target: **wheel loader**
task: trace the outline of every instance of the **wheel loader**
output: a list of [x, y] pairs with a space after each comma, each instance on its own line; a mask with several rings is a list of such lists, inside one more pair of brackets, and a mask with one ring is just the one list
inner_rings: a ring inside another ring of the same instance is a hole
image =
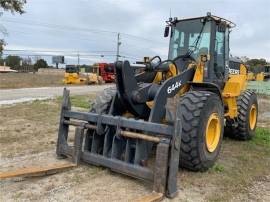
[[[255, 134], [258, 111], [258, 107], [256, 94], [246, 89], [246, 74], [229, 74], [229, 34], [235, 24], [228, 20], [207, 13], [206, 16], [186, 19], [170, 18], [167, 22], [164, 33], [164, 37], [170, 37], [168, 59], [163, 60], [157, 55], [144, 64], [132, 64], [128, 61], [117, 61], [114, 65], [116, 76], [116, 86], [107, 89], [97, 96], [89, 112], [77, 112], [72, 110], [68, 90], [64, 88], [56, 153], [60, 157], [71, 157], [75, 163], [83, 162], [93, 165], [107, 167], [113, 171], [148, 181], [153, 183], [153, 191], [171, 198], [176, 196], [180, 186], [176, 184], [182, 181], [177, 176], [182, 168], [193, 171], [205, 171], [215, 164], [220, 152], [224, 130], [230, 137], [241, 140], [250, 140]], [[74, 144], [69, 144], [68, 137], [70, 126], [76, 126]]]
[[255, 77], [253, 73], [254, 72], [249, 71], [249, 70], [248, 66], [245, 65], [241, 60], [241, 59], [233, 57], [232, 56], [229, 60], [229, 75], [246, 75], [247, 82], [248, 81], [250, 81], [255, 79]]
[[63, 83], [66, 84], [81, 84], [85, 85], [96, 84], [102, 84], [103, 82], [103, 81], [102, 77], [98, 75], [97, 70], [95, 71], [97, 72], [85, 73], [81, 73], [79, 67], [72, 65], [67, 65], [65, 71]]

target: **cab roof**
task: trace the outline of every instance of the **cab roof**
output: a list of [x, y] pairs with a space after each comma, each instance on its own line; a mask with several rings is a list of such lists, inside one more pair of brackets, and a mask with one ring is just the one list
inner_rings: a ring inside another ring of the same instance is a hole
[[205, 16], [197, 17], [189, 18], [185, 18], [179, 19], [176, 17], [172, 20], [176, 23], [182, 21], [190, 20], [199, 19], [203, 19], [207, 17], [212, 19], [213, 20], [217, 22], [222, 22], [226, 23], [226, 24], [229, 28], [233, 28], [237, 25], [231, 21], [224, 18], [213, 15], [210, 14], [212, 13], [207, 13], [207, 15]]

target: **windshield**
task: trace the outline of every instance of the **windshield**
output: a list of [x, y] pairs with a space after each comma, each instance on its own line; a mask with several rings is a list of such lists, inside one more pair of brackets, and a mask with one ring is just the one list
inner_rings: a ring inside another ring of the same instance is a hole
[[106, 71], [104, 72], [110, 73], [114, 73], [114, 68], [113, 64], [108, 64], [108, 66], [105, 66], [104, 70]]
[[189, 54], [195, 59], [197, 60], [201, 54], [209, 54], [210, 44], [210, 22], [206, 22], [204, 25], [201, 21], [201, 19], [192, 19], [194, 20], [190, 20], [182, 21], [178, 22], [175, 27], [172, 27], [172, 32], [170, 41], [169, 54], [168, 59], [173, 59], [177, 57], [177, 56]]
[[74, 66], [75, 67], [69, 67], [71, 66], [67, 67], [66, 68], [66, 72], [69, 73], [75, 73], [79, 72], [79, 69], [78, 68]]

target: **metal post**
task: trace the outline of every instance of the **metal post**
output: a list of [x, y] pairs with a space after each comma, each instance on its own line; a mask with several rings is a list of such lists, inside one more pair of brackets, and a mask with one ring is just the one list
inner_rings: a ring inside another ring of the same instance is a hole
[[167, 183], [167, 194], [166, 192], [167, 197], [171, 198], [175, 197], [178, 192], [177, 181], [177, 176], [179, 168], [180, 145], [181, 143], [182, 126], [181, 124], [180, 113], [181, 109], [180, 108], [180, 102], [178, 102], [177, 106], [176, 115], [175, 113], [174, 131], [171, 143], [170, 154], [169, 165]]
[[120, 33], [118, 33], [117, 36], [117, 48], [116, 57], [116, 61], [118, 61], [120, 56], [119, 52], [120, 44], [121, 46], [120, 37]]
[[80, 127], [76, 127], [75, 134], [74, 146], [73, 157], [73, 162], [76, 164], [78, 164], [80, 160], [82, 151], [82, 146], [84, 131], [84, 127], [82, 126]]
[[165, 194], [166, 191], [167, 179], [168, 162], [169, 158], [169, 144], [165, 142], [161, 142], [157, 145], [156, 156], [156, 161], [154, 171], [154, 185], [153, 189], [155, 192]]
[[80, 56], [79, 51], [77, 55], [77, 61], [79, 67], [80, 64]]
[[64, 113], [64, 111], [72, 109], [71, 108], [71, 104], [69, 94], [69, 90], [68, 90], [65, 88], [64, 87], [63, 95], [62, 108], [61, 106], [60, 121], [59, 126], [58, 137], [57, 144], [56, 153], [58, 157], [63, 157], [62, 148], [63, 146], [67, 146], [67, 139], [69, 127], [69, 125], [64, 124], [64, 121], [65, 119], [63, 115]]

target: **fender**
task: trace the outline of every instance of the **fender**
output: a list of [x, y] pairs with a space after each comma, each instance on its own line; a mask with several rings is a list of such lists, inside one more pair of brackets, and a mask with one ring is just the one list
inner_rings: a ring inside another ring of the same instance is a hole
[[193, 82], [189, 82], [190, 86], [191, 86], [192, 90], [205, 91], [209, 91], [214, 93], [218, 95], [222, 101], [223, 104], [224, 102], [222, 94], [220, 87], [216, 84], [211, 82], [205, 82], [201, 83]]

